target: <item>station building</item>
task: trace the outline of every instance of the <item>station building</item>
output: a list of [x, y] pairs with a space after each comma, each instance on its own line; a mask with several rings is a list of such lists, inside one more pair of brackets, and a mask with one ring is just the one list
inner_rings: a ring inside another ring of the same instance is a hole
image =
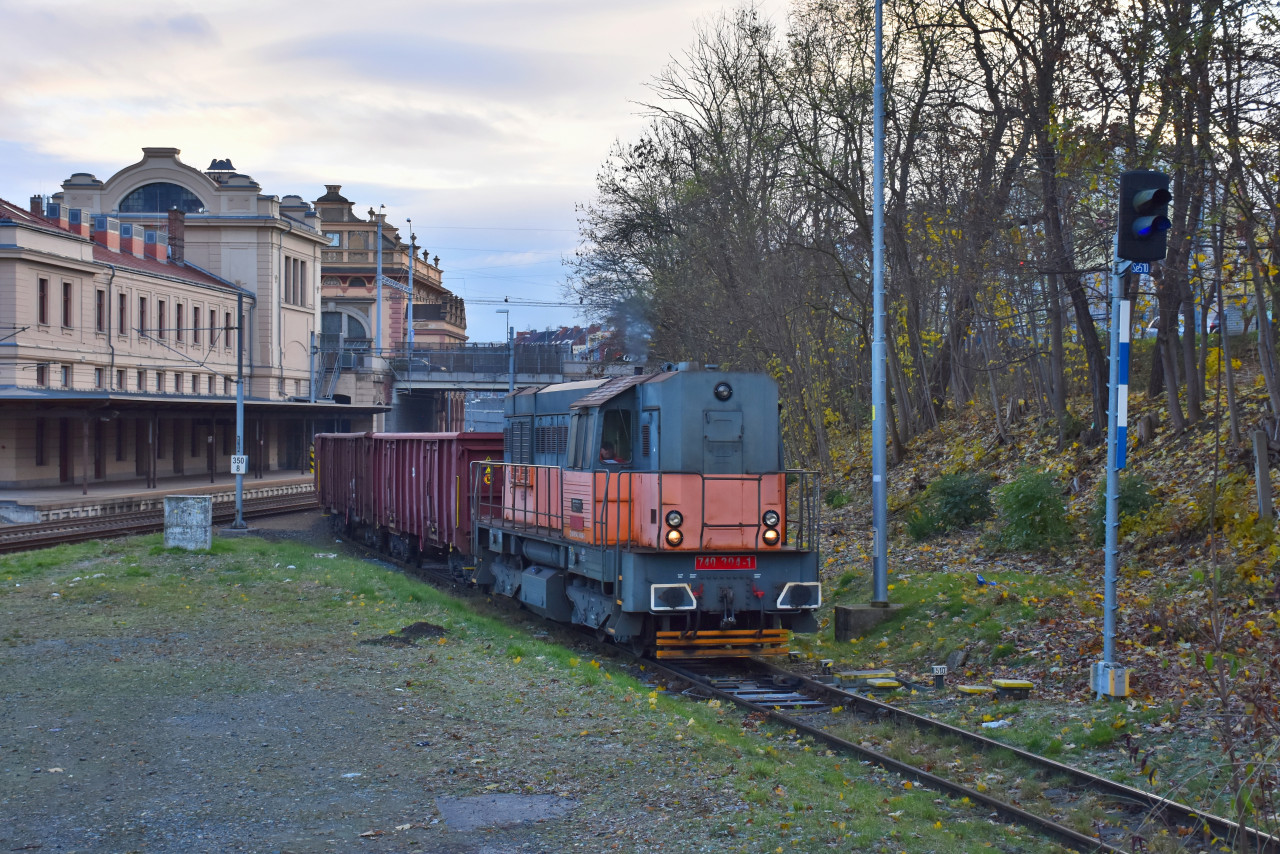
[[[370, 207], [367, 215], [355, 212], [355, 203], [342, 196], [340, 185], [330, 184], [311, 209], [294, 196], [285, 199], [286, 211], [314, 209], [323, 235], [319, 349], [321, 394], [356, 403], [391, 406], [383, 425], [390, 431], [461, 431], [464, 427], [464, 392], [416, 391], [396, 382], [430, 364], [430, 350], [462, 347], [467, 340], [465, 302], [443, 286], [438, 255], [433, 260], [410, 231], [406, 244], [398, 226]], [[380, 270], [383, 282], [380, 304], [377, 283]]]
[[299, 198], [267, 195], [251, 177], [216, 159], [204, 173], [181, 162], [175, 148], [144, 148], [143, 159], [103, 181], [88, 173], [74, 173], [51, 198], [33, 197], [26, 208], [0, 200], [0, 490], [76, 484], [89, 491], [94, 483], [142, 478], [150, 485], [167, 476], [228, 473], [235, 448], [235, 403], [238, 378], [243, 378], [246, 416], [244, 442], [252, 473], [308, 469], [310, 436], [319, 431], [379, 429], [388, 405], [368, 394], [366, 401], [323, 391], [330, 383], [319, 355], [323, 255], [332, 240], [323, 233], [319, 213]]

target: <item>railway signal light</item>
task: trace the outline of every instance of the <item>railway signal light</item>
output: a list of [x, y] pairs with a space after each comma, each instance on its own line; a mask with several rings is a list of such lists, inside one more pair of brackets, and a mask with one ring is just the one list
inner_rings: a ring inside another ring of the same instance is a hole
[[1172, 224], [1168, 216], [1168, 205], [1172, 198], [1169, 189], [1169, 177], [1163, 173], [1150, 170], [1132, 170], [1120, 174], [1117, 257], [1132, 261], [1156, 261], [1165, 259], [1167, 248], [1166, 234]]

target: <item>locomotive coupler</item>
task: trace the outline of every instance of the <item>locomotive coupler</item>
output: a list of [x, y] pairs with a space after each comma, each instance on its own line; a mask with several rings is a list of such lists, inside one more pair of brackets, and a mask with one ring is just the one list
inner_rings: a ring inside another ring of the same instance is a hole
[[721, 628], [724, 629], [732, 626], [736, 624], [736, 618], [734, 610], [734, 593], [732, 588], [728, 587], [724, 587], [720, 589], [719, 599], [723, 607], [721, 623]]

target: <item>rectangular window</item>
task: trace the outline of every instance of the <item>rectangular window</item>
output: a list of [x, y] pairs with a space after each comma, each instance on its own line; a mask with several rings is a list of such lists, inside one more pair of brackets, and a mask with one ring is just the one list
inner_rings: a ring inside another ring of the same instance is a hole
[[70, 388], [72, 385], [72, 368], [68, 365], [63, 365], [61, 368], [61, 385], [65, 388]]
[[225, 317], [224, 332], [225, 336], [224, 341], [224, 347], [228, 349], [232, 348], [232, 335], [233, 329], [231, 321], [231, 316], [230, 312], [226, 312]]
[[138, 297], [138, 328], [140, 336], [145, 338], [147, 334], [147, 297]]
[[299, 304], [306, 308], [310, 303], [309, 299], [310, 289], [308, 286], [307, 271], [307, 261], [300, 261], [300, 287]]
[[223, 395], [231, 395], [231, 382], [229, 377], [223, 377]]
[[106, 331], [106, 293], [103, 289], [96, 290], [95, 305], [95, 328], [97, 332], [102, 333]]
[[145, 369], [138, 369], [136, 375], [136, 384], [138, 392], [145, 392], [146, 388], [146, 375], [147, 373]]
[[216, 325], [216, 310], [210, 308], [209, 317], [210, 326], [209, 330], [210, 334], [210, 346], [212, 347], [217, 345], [220, 339]]
[[194, 344], [199, 345], [201, 340], [201, 309], [197, 306], [193, 306], [192, 331], [192, 340]]
[[116, 374], [116, 390], [124, 391], [126, 387], [126, 373], [124, 369], [117, 369]]
[[37, 323], [40, 325], [48, 325], [49, 321], [49, 279], [41, 277], [38, 281], [37, 304]]
[[183, 393], [184, 385], [184, 375], [180, 372], [176, 372], [174, 376], [174, 391], [179, 394]]
[[36, 364], [36, 385], [43, 387], [48, 385], [48, 366], [44, 363]]
[[100, 367], [94, 369], [95, 388], [100, 390], [104, 388], [104, 369]]
[[158, 392], [164, 392], [165, 388], [165, 373], [162, 371], [157, 371], [155, 379], [155, 390]]
[[127, 337], [128, 333], [127, 298], [126, 294], [122, 293], [118, 295], [118, 334], [122, 337]]
[[215, 391], [215, 380], [213, 375], [207, 376], [207, 393], [210, 395], [214, 395]]
[[63, 292], [62, 309], [62, 326], [69, 329], [72, 325], [72, 283], [64, 281], [62, 285]]
[[46, 425], [46, 419], [38, 417], [35, 421], [35, 466], [43, 466], [47, 465], [45, 438], [47, 432]]
[[176, 305], [175, 324], [175, 337], [178, 342], [182, 342], [185, 340], [184, 323], [184, 306], [181, 302]]
[[167, 338], [166, 319], [166, 304], [164, 300], [157, 300], [157, 319], [156, 317], [158, 338], [163, 339]]

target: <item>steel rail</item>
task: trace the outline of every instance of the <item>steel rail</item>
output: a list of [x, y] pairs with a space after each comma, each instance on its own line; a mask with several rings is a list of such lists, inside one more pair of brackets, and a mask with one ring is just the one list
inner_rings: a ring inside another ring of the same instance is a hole
[[[162, 508], [103, 516], [85, 517], [48, 522], [13, 525], [0, 527], [0, 553], [11, 553], [39, 549], [61, 544], [150, 533], [162, 530], [164, 525], [164, 513]], [[269, 496], [247, 499], [244, 504], [246, 516], [256, 518], [317, 508], [316, 496], [312, 491], [285, 495]], [[216, 502], [213, 507], [213, 524], [226, 524], [235, 518], [235, 506]]]
[[[1205, 828], [1220, 841], [1235, 842], [1243, 835], [1255, 853], [1276, 854], [1280, 851], [1280, 839], [1139, 789], [1121, 784], [976, 734], [807, 677], [755, 658], [750, 662], [762, 668], [766, 674], [790, 678], [808, 694], [827, 703], [914, 726], [922, 730], [957, 737], [983, 750], [1001, 749], [1049, 773], [1062, 774], [1077, 783], [1153, 815], [1176, 819], [1198, 830]], [[865, 746], [844, 739], [766, 703], [758, 703], [712, 685], [706, 676], [669, 661], [643, 658], [645, 668], [691, 684], [716, 697], [743, 706], [838, 749], [854, 753], [879, 766], [898, 773], [916, 783], [988, 807], [998, 815], [1045, 834], [1077, 850], [1087, 852], [1122, 852], [1126, 850], [964, 785], [939, 776]]]
[[775, 707], [756, 703], [713, 686], [701, 675], [655, 659], [643, 658], [645, 669], [663, 672], [670, 678], [684, 680], [717, 697], [764, 715], [782, 724], [837, 749], [860, 756], [881, 767], [898, 773], [919, 785], [942, 792], [953, 798], [965, 798], [989, 808], [1002, 817], [1043, 833], [1079, 851], [1086, 852], [1108, 852], [1112, 854], [1128, 854], [1124, 849], [1114, 847], [1095, 837], [1091, 837], [969, 787], [956, 783], [872, 749], [847, 740], [784, 713]]
[[1280, 854], [1280, 839], [1274, 836], [1223, 817], [1202, 811], [1160, 795], [1106, 778], [944, 722], [936, 720], [855, 692], [848, 691], [787, 670], [767, 661], [757, 659], [756, 663], [772, 674], [798, 679], [809, 690], [826, 697], [833, 697], [846, 706], [852, 704], [857, 710], [909, 724], [927, 732], [937, 732], [956, 737], [985, 751], [999, 749], [1007, 752], [1050, 773], [1062, 775], [1115, 799], [1132, 803], [1145, 809], [1149, 814], [1164, 816], [1183, 826], [1206, 827], [1217, 838], [1233, 843], [1243, 838], [1247, 840], [1249, 850], [1258, 854]]

